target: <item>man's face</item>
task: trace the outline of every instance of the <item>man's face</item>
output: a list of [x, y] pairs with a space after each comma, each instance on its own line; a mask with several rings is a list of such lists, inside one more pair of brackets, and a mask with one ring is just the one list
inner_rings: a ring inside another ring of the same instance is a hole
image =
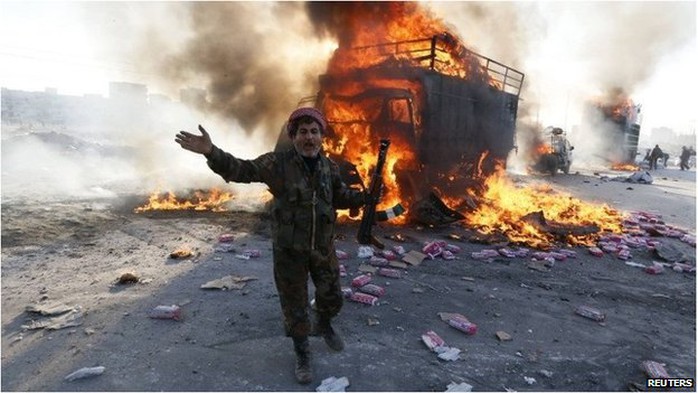
[[317, 122], [313, 121], [309, 123], [302, 123], [300, 124], [296, 134], [291, 138], [297, 152], [303, 156], [312, 158], [318, 155], [322, 145], [322, 135], [320, 126]]

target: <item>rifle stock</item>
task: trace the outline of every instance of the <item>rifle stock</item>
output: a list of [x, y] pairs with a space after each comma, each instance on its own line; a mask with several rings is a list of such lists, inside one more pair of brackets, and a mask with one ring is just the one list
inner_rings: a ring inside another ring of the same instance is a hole
[[377, 162], [371, 180], [369, 187], [369, 195], [367, 204], [364, 206], [362, 218], [357, 236], [358, 244], [372, 244], [381, 249], [385, 246], [371, 234], [372, 228], [376, 220], [376, 208], [380, 200], [382, 184], [382, 173], [387, 155], [387, 151], [390, 145], [390, 140], [381, 138]]

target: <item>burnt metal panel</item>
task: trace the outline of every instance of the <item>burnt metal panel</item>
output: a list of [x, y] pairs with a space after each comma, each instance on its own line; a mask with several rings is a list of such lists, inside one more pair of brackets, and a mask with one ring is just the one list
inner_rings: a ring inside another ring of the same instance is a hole
[[489, 157], [505, 160], [508, 154], [514, 146], [515, 123], [518, 97], [486, 85], [440, 74], [434, 73], [424, 77], [425, 107], [423, 113], [423, 130], [420, 142], [420, 157], [424, 163], [432, 165], [435, 169], [446, 170], [446, 166], [455, 162], [472, 162], [478, 160], [482, 153], [488, 151]]

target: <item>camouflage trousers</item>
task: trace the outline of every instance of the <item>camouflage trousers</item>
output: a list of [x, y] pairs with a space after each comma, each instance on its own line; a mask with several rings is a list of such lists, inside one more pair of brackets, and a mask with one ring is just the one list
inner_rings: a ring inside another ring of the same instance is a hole
[[339, 266], [334, 247], [330, 247], [327, 254], [314, 250], [301, 251], [275, 246], [273, 254], [274, 264], [274, 277], [281, 304], [287, 336], [296, 337], [309, 336], [311, 329], [311, 324], [309, 314], [308, 277], [310, 276], [315, 287], [315, 305], [318, 315], [327, 318], [332, 318], [338, 314], [343, 304], [343, 300], [339, 278]]

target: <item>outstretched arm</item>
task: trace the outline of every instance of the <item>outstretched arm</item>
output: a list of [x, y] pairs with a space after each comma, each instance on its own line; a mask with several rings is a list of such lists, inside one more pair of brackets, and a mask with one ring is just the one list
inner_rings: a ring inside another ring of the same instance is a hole
[[198, 128], [202, 135], [196, 135], [185, 131], [181, 131], [176, 135], [175, 140], [183, 149], [197, 153], [206, 155], [212, 153], [213, 145], [210, 137], [206, 130], [199, 124]]

